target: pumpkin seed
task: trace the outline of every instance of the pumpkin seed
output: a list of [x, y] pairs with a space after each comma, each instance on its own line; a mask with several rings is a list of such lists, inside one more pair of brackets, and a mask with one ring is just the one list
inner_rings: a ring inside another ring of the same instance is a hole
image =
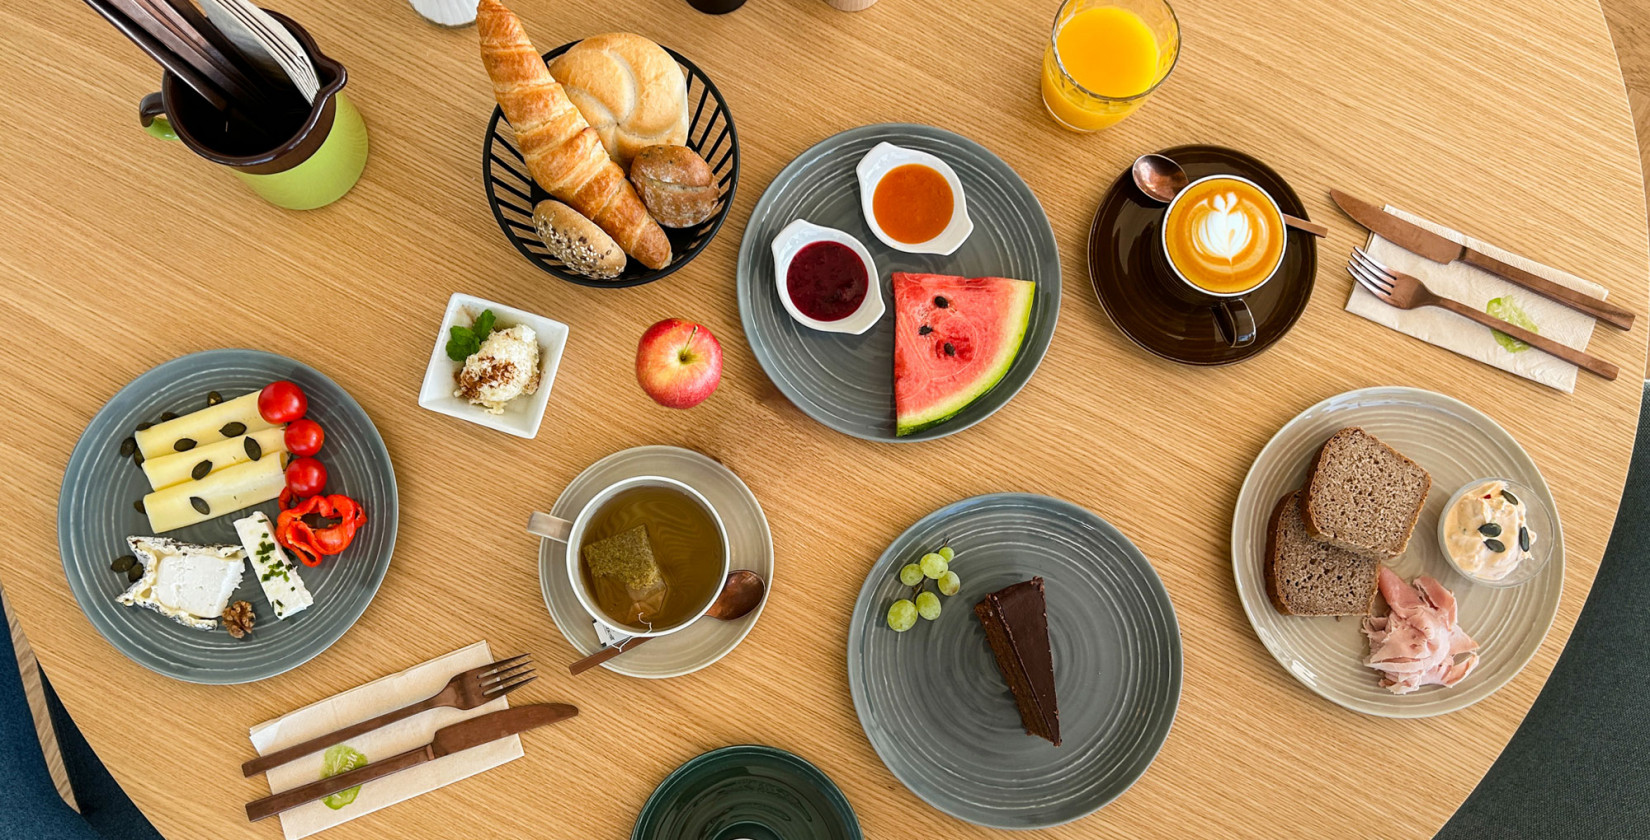
[[1521, 526], [1519, 530], [1518, 543], [1521, 550], [1526, 552], [1529, 551], [1531, 544], [1531, 536], [1527, 527]]
[[255, 439], [251, 437], [244, 438], [244, 449], [249, 458], [253, 461], [260, 460], [262, 453], [261, 444]]
[[227, 438], [236, 437], [245, 433], [247, 429], [246, 424], [236, 421], [227, 424], [220, 429], [220, 434]]
[[127, 572], [136, 562], [136, 558], [132, 555], [123, 555], [114, 559], [111, 565], [111, 570], [117, 572]]
[[134, 583], [138, 581], [143, 575], [143, 566], [134, 564], [127, 572], [128, 581]]
[[948, 308], [949, 304], [948, 300], [943, 296], [936, 296], [934, 299], [935, 306], [939, 308]]
[[943, 347], [944, 351], [947, 356], [954, 356], [956, 351], [954, 346], [951, 342], [946, 342]]
[[919, 329], [919, 335], [927, 335], [933, 332], [933, 328], [928, 325], [922, 325]]
[[212, 472], [212, 460], [203, 460], [196, 465], [192, 470], [191, 475], [194, 480], [201, 480]]
[[1484, 537], [1498, 537], [1502, 535], [1503, 529], [1498, 523], [1492, 522], [1486, 522], [1477, 529]]
[[141, 450], [133, 452], [132, 458], [134, 465], [141, 467], [142, 463], [144, 462], [145, 458]]
[[1516, 505], [1520, 504], [1519, 500], [1511, 491], [1504, 488], [1501, 494], [1506, 501], [1511, 504]]
[[142, 499], [134, 501], [133, 506], [138, 513], [146, 515], [146, 509], [142, 500]]
[[196, 441], [189, 438], [181, 438], [173, 444], [174, 450], [180, 452], [187, 451], [195, 447]]
[[140, 423], [135, 427], [136, 431], [142, 431], [151, 428], [154, 424], [150, 422], [146, 421]]
[[1499, 540], [1491, 538], [1484, 540], [1485, 546], [1495, 553], [1504, 553], [1506, 550], [1506, 545]]
[[119, 449], [121, 457], [129, 457], [135, 452], [137, 447], [135, 438], [129, 437], [121, 441]]
[[177, 414], [167, 410], [160, 415], [160, 420], [163, 422], [172, 420], [177, 418]]
[[207, 395], [207, 405], [210, 406], [217, 405], [223, 401], [222, 395], [219, 392], [215, 391], [209, 391]]
[[210, 507], [204, 499], [195, 496], [191, 496], [189, 501], [193, 508], [202, 515], [206, 515], [210, 514]]

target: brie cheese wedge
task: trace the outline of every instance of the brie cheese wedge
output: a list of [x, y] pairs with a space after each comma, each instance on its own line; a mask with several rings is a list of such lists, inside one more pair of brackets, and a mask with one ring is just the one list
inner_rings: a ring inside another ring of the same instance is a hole
[[132, 586], [115, 598], [118, 604], [148, 608], [191, 628], [209, 630], [217, 628], [221, 617], [242, 579], [245, 555], [240, 547], [227, 545], [201, 546], [161, 537], [133, 536], [126, 539], [133, 553], [143, 565], [144, 573]]
[[276, 540], [269, 517], [261, 512], [255, 512], [248, 516], [234, 521], [234, 525], [245, 553], [277, 618], [282, 619], [301, 611], [313, 603], [312, 597], [300, 578], [296, 566]]

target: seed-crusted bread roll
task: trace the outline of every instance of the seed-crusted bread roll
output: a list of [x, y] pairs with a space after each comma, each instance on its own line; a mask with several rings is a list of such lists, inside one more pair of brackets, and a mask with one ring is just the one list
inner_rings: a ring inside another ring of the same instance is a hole
[[649, 268], [661, 269], [672, 260], [670, 240], [644, 207], [622, 169], [607, 156], [598, 136], [556, 81], [526, 35], [519, 19], [498, 0], [480, 0], [477, 9], [477, 25], [483, 62], [493, 84], [495, 97], [512, 128], [531, 177], [545, 190], [600, 226], [630, 255]]
[[692, 148], [680, 145], [656, 145], [642, 150], [631, 163], [630, 178], [645, 205], [656, 220], [665, 227], [678, 228], [692, 227], [708, 219], [715, 213], [720, 195], [712, 169]]
[[550, 63], [550, 72], [565, 89], [570, 99], [599, 135], [603, 146], [618, 165], [627, 169], [636, 155], [649, 145], [685, 143], [688, 127], [686, 81], [679, 65], [659, 45], [639, 35], [621, 32], [594, 36], [581, 41]]
[[616, 242], [598, 226], [563, 203], [546, 199], [534, 207], [535, 231], [551, 253], [573, 272], [595, 279], [612, 279], [621, 275], [626, 263], [626, 256]]

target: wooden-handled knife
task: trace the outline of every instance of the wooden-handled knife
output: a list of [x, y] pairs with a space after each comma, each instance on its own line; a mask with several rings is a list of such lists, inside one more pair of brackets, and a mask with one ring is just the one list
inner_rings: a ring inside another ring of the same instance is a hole
[[568, 704], [535, 704], [508, 709], [468, 719], [439, 729], [429, 744], [359, 768], [303, 785], [248, 803], [246, 809], [249, 820], [258, 821], [297, 806], [450, 754], [575, 716], [578, 709]]
[[1439, 263], [1460, 261], [1489, 272], [1563, 305], [1624, 330], [1631, 329], [1635, 318], [1634, 313], [1508, 264], [1385, 212], [1382, 208], [1332, 188], [1330, 194], [1335, 203], [1353, 219], [1377, 235], [1410, 252]]

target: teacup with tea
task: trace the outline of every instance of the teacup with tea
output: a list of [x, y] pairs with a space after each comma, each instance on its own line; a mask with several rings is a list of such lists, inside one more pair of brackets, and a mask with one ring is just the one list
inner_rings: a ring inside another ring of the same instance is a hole
[[1161, 226], [1161, 248], [1175, 279], [1189, 298], [1210, 305], [1223, 334], [1232, 347], [1253, 343], [1256, 331], [1254, 318], [1243, 298], [1271, 280], [1282, 264], [1288, 240], [1282, 212], [1275, 200], [1256, 183], [1234, 175], [1213, 175], [1198, 179], [1183, 188], [1169, 205]]
[[570, 521], [534, 512], [527, 527], [531, 533], [566, 544], [567, 572], [576, 598], [593, 619], [618, 635], [630, 637], [661, 636], [680, 630], [702, 616], [715, 600], [731, 564], [726, 533], [721, 516], [700, 493], [680, 481], [660, 476], [641, 476], [617, 482], [597, 493]]

